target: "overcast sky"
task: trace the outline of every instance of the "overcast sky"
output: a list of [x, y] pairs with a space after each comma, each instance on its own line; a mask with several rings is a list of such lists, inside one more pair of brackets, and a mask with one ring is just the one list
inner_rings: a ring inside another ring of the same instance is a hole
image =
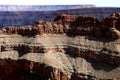
[[0, 0], [0, 5], [70, 5], [74, 4], [72, 5], [79, 4], [83, 4], [81, 5], [86, 4], [91, 4], [95, 5], [99, 7], [120, 7], [120, 0]]

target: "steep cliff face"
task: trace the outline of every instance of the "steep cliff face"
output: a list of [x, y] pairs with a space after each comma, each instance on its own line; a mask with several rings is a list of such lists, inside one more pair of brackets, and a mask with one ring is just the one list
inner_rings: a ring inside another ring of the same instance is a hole
[[53, 33], [57, 34], [66, 33], [66, 34], [75, 36], [80, 35], [86, 36], [89, 35], [93, 35], [99, 37], [106, 37], [112, 39], [116, 39], [120, 38], [120, 34], [119, 21], [120, 16], [116, 13], [114, 13], [114, 14], [106, 18], [102, 21], [101, 22], [97, 19], [92, 17], [82, 16], [74, 16], [63, 14], [62, 14], [55, 18], [54, 22], [41, 21], [37, 21], [31, 28], [31, 26], [23, 27], [11, 27], [3, 28], [2, 31], [6, 33], [13, 34], [19, 34], [24, 36], [28, 36], [39, 35], [45, 33]]
[[75, 16], [63, 14], [60, 15], [55, 18], [54, 22], [50, 22], [39, 20], [41, 21], [36, 21], [34, 25], [30, 26], [18, 27], [6, 27], [0, 30], [0, 70], [0, 79], [3, 80], [27, 80], [25, 79], [32, 80], [34, 79], [39, 80], [97, 80], [95, 79], [100, 80], [115, 79], [119, 80], [120, 78], [120, 66], [119, 68], [120, 62], [120, 38], [119, 17], [119, 13], [115, 13], [101, 21], [93, 17], [81, 16]]
[[67, 76], [62, 72], [60, 72], [60, 70], [54, 68], [49, 66], [44, 65], [46, 64], [41, 64], [33, 62], [28, 61], [23, 59], [21, 60], [17, 60], [17, 61], [9, 59], [3, 59], [5, 60], [0, 60], [1, 64], [0, 65], [0, 79], [3, 80], [8, 80], [6, 79], [13, 80], [27, 80], [25, 79], [31, 80], [35, 80], [33, 79], [37, 80], [41, 80], [39, 79], [46, 80], [50, 80], [48, 79], [53, 80], [68, 80]]

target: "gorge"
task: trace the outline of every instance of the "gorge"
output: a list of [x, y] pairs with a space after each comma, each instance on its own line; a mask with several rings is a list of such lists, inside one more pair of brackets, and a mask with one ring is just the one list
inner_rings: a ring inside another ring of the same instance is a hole
[[41, 20], [36, 21], [33, 25], [16, 27], [12, 26], [2, 28], [0, 31], [0, 80], [119, 80], [120, 78], [120, 25], [119, 27], [120, 21], [120, 13], [114, 13], [112, 14], [101, 21], [94, 17], [84, 16], [78, 16], [63, 14], [58, 15], [54, 20], [55, 21], [50, 22]]

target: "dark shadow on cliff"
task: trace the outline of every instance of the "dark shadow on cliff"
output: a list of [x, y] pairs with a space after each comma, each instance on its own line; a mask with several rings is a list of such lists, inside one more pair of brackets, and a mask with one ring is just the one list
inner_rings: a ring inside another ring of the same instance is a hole
[[71, 37], [75, 38], [73, 37], [80, 36], [85, 36], [85, 39], [96, 41], [105, 42], [111, 42], [116, 40], [118, 39], [113, 39], [109, 37], [101, 36], [100, 37], [92, 35], [93, 34], [89, 35], [85, 35], [81, 34], [83, 35], [76, 34], [69, 32], [71, 33], [67, 33], [66, 32], [67, 36]]
[[18, 51], [19, 57], [22, 57], [24, 54], [28, 54], [26, 52], [22, 51]]
[[110, 42], [116, 40], [116, 37], [112, 35], [114, 34], [110, 31], [110, 28], [106, 28], [102, 27], [103, 23], [96, 19], [94, 24], [93, 20], [95, 19], [91, 20], [90, 23], [86, 24], [85, 22], [87, 21], [87, 18], [83, 19], [85, 18], [81, 19], [83, 18], [77, 18], [75, 21], [71, 22], [70, 21], [69, 30], [66, 32], [67, 36], [71, 37], [75, 38], [73, 37], [80, 36], [86, 36], [86, 39], [91, 40], [105, 42]]
[[92, 67], [96, 70], [103, 70], [108, 72], [113, 70], [118, 67], [120, 66], [118, 65], [112, 65], [108, 63], [95, 61], [96, 60], [85, 58], [87, 59], [84, 58], [86, 61], [91, 63]]
[[[91, 66], [96, 70], [103, 70], [108, 72], [111, 71], [120, 66], [120, 65], [107, 63], [105, 62], [96, 61], [95, 59], [85, 58], [81, 57], [79, 57], [84, 59], [89, 63], [91, 63]], [[74, 53], [65, 53], [68, 55], [73, 58], [78, 58], [78, 56]]]
[[116, 40], [117, 39], [112, 39], [109, 37], [99, 37], [91, 35], [86, 36], [86, 39], [91, 40], [103, 42], [111, 42]]
[[73, 58], [77, 58], [79, 56], [77, 54], [73, 53], [66, 49], [64, 49], [65, 53], [66, 54]]

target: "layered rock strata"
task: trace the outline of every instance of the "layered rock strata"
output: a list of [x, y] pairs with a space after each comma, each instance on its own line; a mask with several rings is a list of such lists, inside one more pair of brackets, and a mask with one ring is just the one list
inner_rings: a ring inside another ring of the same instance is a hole
[[119, 80], [120, 78], [120, 66], [119, 68], [120, 62], [120, 33], [119, 22], [120, 14], [118, 13], [113, 13], [112, 15], [106, 18], [102, 21], [100, 21], [97, 19], [93, 17], [81, 16], [75, 16], [63, 14], [60, 15], [55, 18], [54, 22], [50, 22], [44, 21], [41, 20], [36, 22], [34, 25], [21, 27], [6, 27], [0, 30], [0, 59], [1, 57], [0, 64], [1, 69], [0, 72], [0, 79], [3, 80], [27, 80], [25, 79], [31, 80], [35, 79], [36, 80], [97, 80], [105, 80], [109, 79], [111, 80], [115, 79]]
[[99, 37], [107, 37], [111, 39], [116, 39], [120, 38], [120, 33], [119, 23], [120, 19], [119, 21], [120, 16], [119, 18], [119, 13], [115, 13], [110, 16], [106, 18], [102, 21], [100, 21], [97, 19], [93, 17], [81, 16], [74, 16], [63, 14], [62, 14], [55, 18], [54, 22], [50, 22], [44, 21], [41, 20], [36, 22], [31, 28], [31, 26], [23, 27], [10, 27], [4, 28], [3, 27], [2, 32], [10, 34], [17, 34], [25, 36], [27, 36], [40, 35], [44, 33], [53, 33], [57, 34], [66, 33], [66, 34], [74, 36], [81, 35], [85, 36], [92, 35]]

